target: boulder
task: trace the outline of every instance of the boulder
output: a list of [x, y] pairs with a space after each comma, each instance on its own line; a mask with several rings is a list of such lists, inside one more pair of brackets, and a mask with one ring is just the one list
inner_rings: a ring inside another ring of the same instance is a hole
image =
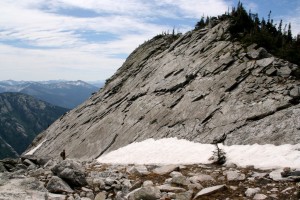
[[187, 192], [176, 193], [175, 195], [175, 199], [178, 200], [191, 200], [192, 199], [193, 191], [185, 191]]
[[157, 186], [161, 192], [171, 192], [176, 193], [183, 192], [187, 191], [183, 188], [179, 187], [174, 187], [170, 185], [159, 185], [161, 186]]
[[245, 180], [246, 178], [245, 174], [242, 174], [238, 171], [229, 171], [225, 172], [225, 173], [228, 181], [238, 181]]
[[138, 166], [133, 166], [128, 169], [127, 168], [127, 172], [131, 174], [142, 175], [146, 175], [150, 174], [150, 173], [147, 168], [146, 166], [142, 165], [136, 165]]
[[269, 68], [267, 71], [266, 69], [266, 74], [269, 76], [273, 76], [277, 74], [277, 69], [274, 67]]
[[198, 174], [200, 175], [193, 176], [188, 179], [193, 183], [196, 183], [201, 182], [199, 183], [203, 182], [207, 182], [212, 181], [210, 182], [215, 182], [215, 180], [212, 176], [204, 174]]
[[3, 165], [6, 169], [6, 170], [10, 172], [18, 170], [19, 169], [15, 167], [19, 164], [19, 160], [17, 159], [10, 158], [6, 158], [0, 161], [4, 164]]
[[287, 179], [286, 177], [282, 177], [282, 170], [280, 169], [276, 169], [278, 170], [275, 170], [269, 173], [269, 177], [275, 181], [286, 181]]
[[197, 199], [199, 197], [204, 196], [220, 191], [225, 189], [227, 187], [224, 185], [216, 185], [218, 186], [214, 186], [202, 189], [202, 190], [195, 195], [194, 199]]
[[68, 159], [60, 162], [51, 169], [54, 174], [63, 179], [70, 185], [73, 186], [83, 186], [87, 185], [87, 182], [85, 177], [85, 173], [84, 169], [80, 163], [73, 160]]
[[291, 75], [292, 71], [288, 66], [284, 66], [279, 68], [278, 67], [277, 74], [278, 76], [285, 77], [289, 77]]
[[140, 199], [149, 200], [156, 200], [160, 198], [161, 197], [161, 193], [158, 187], [150, 186], [146, 186], [148, 187], [142, 187], [135, 190], [131, 192], [127, 195], [128, 200], [142, 200]]
[[255, 197], [254, 195], [253, 200], [263, 200], [268, 198], [269, 197], [263, 194], [255, 194]]
[[300, 87], [299, 86], [295, 86], [291, 91], [290, 89], [290, 93], [289, 93], [291, 97], [295, 97], [293, 98], [297, 97], [300, 97]]
[[259, 59], [266, 58], [270, 57], [270, 55], [264, 48], [260, 47], [261, 48], [255, 49], [250, 50], [247, 54], [249, 58], [250, 57], [252, 59]]
[[44, 188], [44, 183], [40, 181], [38, 181], [40, 180], [34, 177], [28, 177], [30, 178], [25, 178], [22, 180], [20, 185], [27, 190], [33, 190], [42, 192], [46, 192], [47, 191], [45, 187]]
[[270, 65], [274, 62], [274, 57], [269, 57], [271, 58], [266, 58], [259, 60], [257, 60], [256, 64], [261, 67], [266, 67]]
[[48, 193], [47, 192], [46, 197], [45, 199], [50, 200], [65, 200], [67, 197], [67, 195], [59, 194]]
[[3, 163], [1, 161], [0, 163], [0, 173], [8, 171], [7, 170], [6, 168], [5, 168]]
[[153, 170], [153, 173], [160, 175], [163, 175], [168, 174], [174, 171], [176, 171], [180, 168], [179, 167], [178, 165], [163, 165], [165, 166], [158, 167]]
[[171, 183], [179, 185], [186, 186], [191, 183], [190, 182], [188, 179], [188, 178], [181, 174], [175, 174], [177, 175], [173, 175], [171, 181]]
[[96, 195], [94, 200], [105, 200], [106, 198], [106, 192], [101, 192]]
[[65, 192], [68, 193], [72, 193], [74, 192], [66, 182], [60, 178], [56, 176], [53, 176], [49, 181], [46, 187], [47, 190], [52, 193], [61, 193]]
[[35, 165], [31, 160], [27, 159], [26, 158], [23, 162], [23, 164], [27, 165], [25, 166], [30, 166], [31, 165], [35, 166]]
[[245, 195], [248, 197], [253, 197], [256, 193], [260, 192], [261, 189], [259, 188], [249, 188], [245, 191]]

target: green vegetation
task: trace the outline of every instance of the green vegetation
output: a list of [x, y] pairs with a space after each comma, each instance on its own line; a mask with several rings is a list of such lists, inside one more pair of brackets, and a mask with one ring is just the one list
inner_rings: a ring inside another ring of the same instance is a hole
[[[259, 46], [264, 48], [273, 55], [299, 65], [300, 65], [300, 35], [293, 38], [291, 28], [291, 24], [287, 24], [283, 26], [282, 19], [278, 25], [273, 23], [275, 22], [271, 18], [271, 10], [269, 13], [267, 21], [263, 18], [259, 20], [258, 14], [248, 13], [239, 1], [237, 8], [233, 8], [231, 13], [223, 15], [222, 17], [226, 16], [226, 18], [229, 18], [232, 22], [229, 30], [232, 36], [237, 39], [245, 45], [249, 45], [255, 43]], [[208, 25], [211, 18], [207, 18], [205, 21], [203, 16], [200, 21], [196, 24], [195, 28], [197, 29], [202, 28]]]

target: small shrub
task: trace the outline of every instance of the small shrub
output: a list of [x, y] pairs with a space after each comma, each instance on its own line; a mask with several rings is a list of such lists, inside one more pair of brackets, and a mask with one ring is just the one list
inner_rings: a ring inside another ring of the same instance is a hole
[[216, 149], [217, 150], [213, 151], [213, 162], [214, 160], [213, 164], [221, 165], [225, 163], [226, 161], [226, 153], [223, 151], [225, 150], [223, 150], [218, 147], [218, 143], [215, 144]]

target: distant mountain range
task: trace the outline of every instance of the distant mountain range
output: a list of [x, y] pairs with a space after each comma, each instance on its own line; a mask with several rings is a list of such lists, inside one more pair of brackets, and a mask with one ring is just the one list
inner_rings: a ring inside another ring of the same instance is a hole
[[0, 81], [0, 93], [7, 92], [17, 92], [27, 94], [39, 99], [47, 102], [54, 105], [71, 109], [82, 103], [84, 101], [93, 93], [97, 91], [104, 85], [104, 81], [97, 81], [93, 82], [95, 85], [90, 84], [79, 80], [77, 81], [69, 81], [57, 80], [36, 82], [32, 81], [20, 81], [8, 80], [6, 81]]
[[22, 153], [27, 147], [31, 143], [35, 136], [45, 129], [52, 123], [62, 115], [68, 111], [68, 109], [52, 105], [48, 103], [38, 100], [33, 97], [26, 94], [16, 93], [1, 93], [0, 96], [0, 158], [11, 157], [16, 157]]

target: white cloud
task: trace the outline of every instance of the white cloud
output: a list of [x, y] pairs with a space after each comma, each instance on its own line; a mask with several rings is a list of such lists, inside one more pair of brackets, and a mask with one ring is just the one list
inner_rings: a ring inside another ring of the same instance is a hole
[[[90, 74], [90, 79], [106, 79], [125, 61], [112, 55], [129, 54], [140, 44], [163, 31], [172, 30], [175, 21], [184, 22], [175, 27], [181, 31], [185, 31], [192, 28], [188, 22], [195, 21], [204, 15], [214, 16], [225, 12], [231, 4], [224, 0], [128, 0], [33, 0], [16, 1], [12, 0], [0, 0], [0, 6], [1, 17], [0, 22], [0, 62], [1, 70], [0, 79], [8, 79], [8, 70], [15, 77], [22, 77], [22, 73], [18, 74], [20, 70], [24, 73], [32, 69], [36, 72], [30, 76], [24, 76], [24, 79], [55, 79], [55, 77], [48, 77], [43, 73], [48, 70], [48, 75], [57, 75], [71, 77], [70, 73], [75, 74], [79, 80], [83, 70]], [[83, 31], [89, 32], [113, 35], [115, 38], [105, 41], [94, 39]], [[79, 17], [64, 11], [84, 10], [97, 14], [92, 17]], [[169, 23], [167, 18], [174, 21]], [[63, 71], [69, 70], [68, 74]], [[58, 72], [54, 73], [57, 68]]]
[[86, 80], [93, 80], [106, 79], [108, 75], [112, 75], [117, 68], [123, 63], [123, 59], [112, 58], [78, 50], [76, 49], [64, 49], [42, 50], [37, 50], [17, 48], [4, 45], [0, 45], [0, 50], [1, 70], [0, 79], [15, 79], [20, 80], [30, 78], [34, 80], [65, 79], [75, 80], [86, 78]]

